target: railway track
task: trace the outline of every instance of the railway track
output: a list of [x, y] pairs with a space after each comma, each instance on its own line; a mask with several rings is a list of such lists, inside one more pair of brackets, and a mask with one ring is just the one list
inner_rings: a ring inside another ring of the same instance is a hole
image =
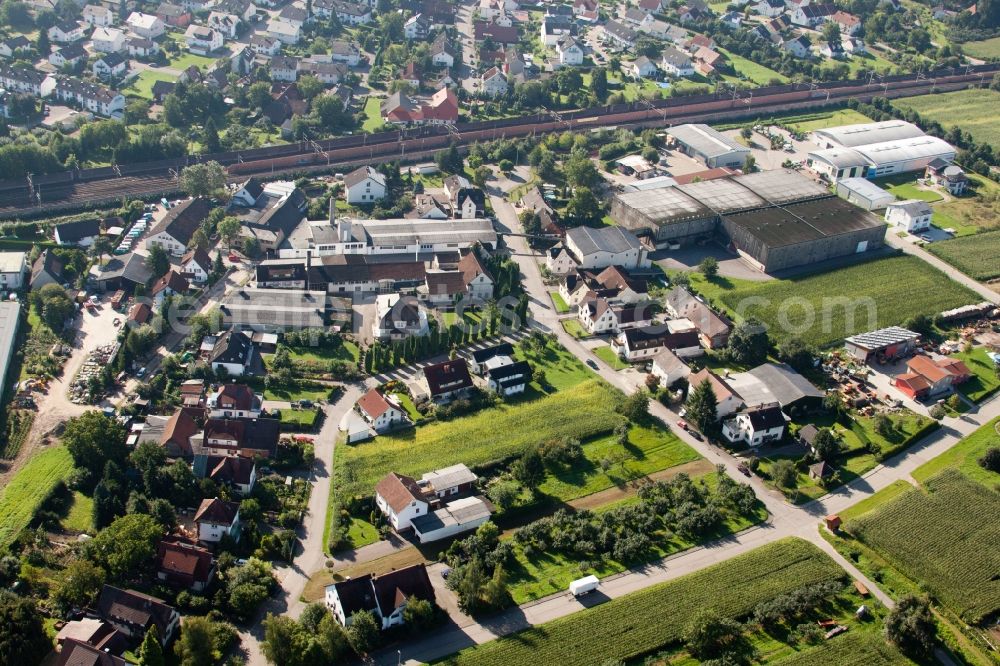
[[178, 191], [177, 173], [186, 165], [213, 160], [225, 166], [231, 181], [253, 175], [265, 176], [327, 170], [345, 170], [356, 165], [423, 158], [453, 142], [459, 146], [501, 138], [516, 138], [558, 131], [581, 131], [611, 126], [630, 127], [665, 126], [689, 122], [718, 122], [787, 111], [812, 109], [853, 99], [864, 101], [881, 96], [892, 98], [914, 96], [936, 91], [943, 92], [987, 84], [1000, 65], [983, 65], [920, 74], [885, 77], [881, 80], [828, 82], [820, 84], [792, 84], [647, 102], [625, 104], [499, 120], [464, 123], [453, 127], [433, 126], [374, 134], [362, 134], [319, 141], [306, 141], [269, 147], [67, 172], [0, 181], [0, 219], [31, 216], [115, 202], [124, 197], [155, 197], [171, 195]]

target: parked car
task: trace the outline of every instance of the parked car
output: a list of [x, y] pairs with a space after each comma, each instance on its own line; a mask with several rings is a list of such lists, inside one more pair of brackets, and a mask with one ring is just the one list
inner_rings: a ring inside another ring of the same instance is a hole
[[689, 427], [685, 420], [678, 420], [677, 422], [677, 426], [684, 430], [688, 430]]
[[599, 370], [598, 366], [594, 360], [590, 359], [586, 359], [586, 364], [594, 370]]

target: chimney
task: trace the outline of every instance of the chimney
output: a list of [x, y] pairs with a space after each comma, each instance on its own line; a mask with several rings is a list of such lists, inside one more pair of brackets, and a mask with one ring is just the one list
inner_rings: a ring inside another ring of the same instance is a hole
[[306, 254], [305, 270], [304, 283], [304, 288], [309, 291], [310, 288], [310, 280], [311, 258], [312, 251], [307, 251]]
[[347, 242], [351, 242], [353, 238], [352, 225], [352, 220], [348, 218], [344, 218], [339, 221], [338, 226], [340, 241], [345, 243]]
[[337, 196], [331, 196], [329, 200], [329, 221], [331, 225], [335, 224], [336, 214], [336, 206]]

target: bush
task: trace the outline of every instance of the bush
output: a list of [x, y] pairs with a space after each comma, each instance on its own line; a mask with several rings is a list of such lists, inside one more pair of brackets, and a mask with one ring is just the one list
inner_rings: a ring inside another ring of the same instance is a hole
[[993, 472], [1000, 473], [1000, 447], [993, 446], [987, 449], [983, 456], [978, 459], [978, 464], [985, 469]]

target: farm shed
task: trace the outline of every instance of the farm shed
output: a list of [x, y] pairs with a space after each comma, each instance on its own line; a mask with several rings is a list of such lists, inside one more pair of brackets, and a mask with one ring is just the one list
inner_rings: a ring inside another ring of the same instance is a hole
[[425, 515], [414, 518], [410, 521], [415, 534], [419, 539], [421, 544], [446, 538], [457, 534], [475, 529], [490, 518], [491, 512], [491, 507], [489, 503], [480, 497], [468, 497], [448, 503], [442, 508]]
[[673, 127], [668, 130], [668, 135], [674, 139], [684, 153], [701, 160], [709, 167], [724, 167], [741, 168], [750, 154], [750, 149], [724, 134], [704, 124], [684, 124]]
[[897, 358], [908, 355], [916, 346], [919, 334], [904, 328], [894, 326], [852, 336], [845, 339], [845, 349], [850, 356], [861, 362], [867, 362], [876, 357]]
[[836, 188], [837, 194], [849, 202], [866, 210], [876, 210], [884, 208], [896, 200], [895, 196], [867, 179], [854, 177], [855, 178], [846, 178], [839, 181]]

